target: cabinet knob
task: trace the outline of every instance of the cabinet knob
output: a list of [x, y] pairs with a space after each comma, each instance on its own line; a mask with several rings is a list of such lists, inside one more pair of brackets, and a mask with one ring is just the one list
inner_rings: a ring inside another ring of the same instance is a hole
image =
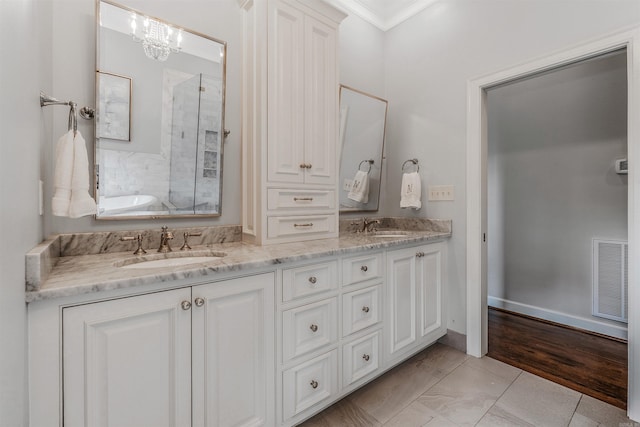
[[310, 164], [308, 164], [306, 165], [307, 169], [311, 169], [312, 167], [312, 165]]
[[367, 354], [363, 354], [362, 358], [366, 361], [369, 361], [370, 360], [370, 356]]
[[318, 330], [318, 326], [314, 324], [313, 323], [310, 327], [310, 328], [312, 332], [316, 332]]
[[362, 309], [362, 310], [364, 313], [368, 313], [370, 310], [371, 309], [367, 306], [363, 306]]
[[364, 265], [360, 267], [361, 271], [366, 272], [368, 271], [368, 267], [365, 265]]
[[309, 169], [313, 166], [311, 164], [303, 163], [301, 163], [300, 166], [300, 168], [305, 169]]
[[184, 310], [188, 310], [190, 309], [192, 305], [190, 301], [186, 301], [186, 300], [181, 302], [181, 308]]
[[421, 251], [416, 253], [416, 257], [421, 258], [419, 257], [423, 257], [425, 256], [424, 252]]
[[316, 380], [312, 380], [310, 383], [311, 387], [314, 389], [316, 389], [317, 388], [319, 384]]
[[308, 281], [312, 284], [316, 284], [317, 280], [318, 279], [314, 276], [310, 276], [312, 277], [309, 277]]
[[202, 307], [204, 305], [205, 301], [203, 298], [199, 297], [198, 297], [196, 298], [195, 298], [194, 302], [197, 307]]

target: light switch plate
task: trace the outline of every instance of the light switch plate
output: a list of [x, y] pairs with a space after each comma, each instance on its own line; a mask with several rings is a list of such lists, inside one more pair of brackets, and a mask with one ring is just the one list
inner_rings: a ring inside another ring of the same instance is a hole
[[454, 201], [454, 185], [441, 185], [439, 186], [428, 186], [428, 201]]

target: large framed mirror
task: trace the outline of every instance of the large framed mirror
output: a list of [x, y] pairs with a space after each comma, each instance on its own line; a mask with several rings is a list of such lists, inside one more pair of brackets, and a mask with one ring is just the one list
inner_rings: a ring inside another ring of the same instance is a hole
[[190, 30], [116, 3], [97, 0], [96, 131], [95, 162], [96, 183], [95, 194], [98, 206], [97, 219], [122, 219], [221, 215], [224, 129], [226, 42]]
[[340, 135], [342, 148], [340, 162], [340, 212], [366, 212], [378, 210], [380, 193], [386, 122], [388, 104], [386, 100], [341, 84], [340, 89]]

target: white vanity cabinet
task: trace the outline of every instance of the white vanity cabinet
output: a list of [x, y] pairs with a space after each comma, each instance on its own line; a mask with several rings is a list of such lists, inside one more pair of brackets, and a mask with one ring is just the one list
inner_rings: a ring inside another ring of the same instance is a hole
[[181, 308], [181, 302], [191, 305], [191, 289], [180, 289], [141, 296], [64, 308], [62, 321], [63, 355], [64, 427], [103, 426], [170, 426], [191, 424], [191, 312]]
[[[65, 427], [79, 426], [150, 427], [173, 426], [268, 426], [274, 425], [274, 272], [195, 286], [62, 308], [62, 403]], [[54, 419], [47, 424], [31, 424], [40, 426], [57, 424]]]
[[385, 301], [388, 317], [385, 322], [386, 331], [385, 354], [387, 363], [394, 363], [404, 358], [425, 343], [430, 343], [447, 333], [443, 315], [445, 293], [443, 289], [444, 280], [445, 246], [443, 242], [436, 243], [395, 250], [387, 252], [386, 271], [386, 297]]
[[326, 260], [283, 269], [279, 295], [279, 352], [278, 385], [281, 402], [277, 409], [279, 422], [286, 426], [294, 425], [330, 404], [382, 370], [382, 360], [380, 351], [383, 315], [382, 310], [383, 283], [382, 264], [383, 252], [377, 252]]
[[266, 244], [334, 237], [338, 235], [337, 171], [339, 130], [338, 25], [346, 15], [321, 0], [280, 0], [242, 1], [243, 21], [243, 207], [243, 233], [258, 244]]

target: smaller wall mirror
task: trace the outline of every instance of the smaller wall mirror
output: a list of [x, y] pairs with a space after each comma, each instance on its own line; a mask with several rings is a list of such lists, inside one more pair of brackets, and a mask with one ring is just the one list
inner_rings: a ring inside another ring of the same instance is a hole
[[97, 219], [136, 219], [160, 217], [217, 216], [221, 214], [222, 169], [223, 163], [226, 43], [112, 2], [97, 1], [97, 84], [96, 147], [95, 151]]
[[342, 146], [340, 168], [340, 212], [378, 211], [379, 207], [379, 200], [381, 184], [383, 153], [388, 102], [383, 99], [349, 87], [341, 84], [340, 91], [340, 137]]

